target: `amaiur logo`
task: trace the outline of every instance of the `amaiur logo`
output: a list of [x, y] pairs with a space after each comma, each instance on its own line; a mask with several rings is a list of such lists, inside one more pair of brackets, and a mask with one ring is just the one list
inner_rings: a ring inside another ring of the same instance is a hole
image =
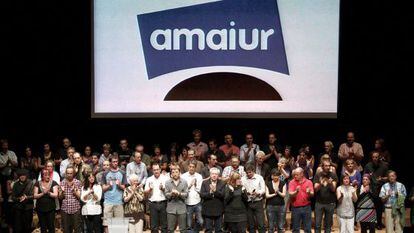
[[215, 2], [137, 15], [139, 29], [141, 36], [148, 79], [172, 72], [192, 68], [218, 66], [234, 66], [258, 68], [277, 72], [285, 74], [289, 73], [280, 19], [276, 0], [225, 0]]

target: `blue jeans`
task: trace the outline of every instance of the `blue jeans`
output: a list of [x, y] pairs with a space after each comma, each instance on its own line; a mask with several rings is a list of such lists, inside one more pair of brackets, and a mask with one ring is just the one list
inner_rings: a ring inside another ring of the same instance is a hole
[[[203, 225], [202, 210], [202, 208], [201, 203], [199, 203], [195, 205], [187, 205], [187, 224], [188, 232], [191, 233], [198, 233], [201, 229]], [[195, 214], [195, 217], [196, 223], [193, 229], [192, 225], [193, 219], [193, 214]]]
[[267, 208], [267, 212], [269, 228], [269, 233], [272, 233], [276, 231], [280, 233], [284, 231], [285, 218], [284, 220], [285, 212], [285, 206], [283, 205], [268, 205]]
[[213, 228], [215, 233], [222, 233], [222, 219], [223, 221], [222, 215], [216, 217], [208, 216], [204, 216], [205, 226], [205, 233], [209, 233], [213, 232]]
[[311, 214], [312, 212], [311, 207], [309, 204], [308, 206], [300, 207], [293, 207], [292, 205], [292, 212], [291, 210], [293, 227], [292, 232], [295, 233], [299, 233], [300, 231], [301, 221], [303, 224], [305, 233], [311, 233], [311, 224], [312, 218]]

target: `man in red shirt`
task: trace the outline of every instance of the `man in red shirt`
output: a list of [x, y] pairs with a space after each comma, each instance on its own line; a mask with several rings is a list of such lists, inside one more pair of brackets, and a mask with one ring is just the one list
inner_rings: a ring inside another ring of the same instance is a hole
[[299, 167], [292, 172], [295, 179], [289, 182], [289, 193], [291, 200], [293, 229], [292, 230], [293, 233], [300, 233], [301, 220], [302, 221], [304, 228], [305, 233], [311, 233], [311, 212], [312, 214], [310, 198], [314, 195], [313, 183], [305, 177], [303, 169]]

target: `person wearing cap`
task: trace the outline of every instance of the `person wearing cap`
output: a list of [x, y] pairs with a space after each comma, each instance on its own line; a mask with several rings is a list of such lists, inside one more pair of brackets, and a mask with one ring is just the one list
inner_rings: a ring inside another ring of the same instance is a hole
[[14, 217], [14, 233], [24, 233], [31, 232], [32, 230], [33, 209], [34, 205], [33, 200], [33, 184], [32, 180], [28, 179], [29, 171], [25, 169], [17, 169], [18, 181], [13, 185], [12, 194], [12, 199], [14, 203], [13, 209]]

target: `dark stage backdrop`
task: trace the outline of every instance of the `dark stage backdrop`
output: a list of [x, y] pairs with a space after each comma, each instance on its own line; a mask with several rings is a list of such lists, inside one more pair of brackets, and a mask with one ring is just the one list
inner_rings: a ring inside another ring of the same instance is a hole
[[408, 83], [412, 77], [410, 71], [412, 60], [402, 57], [412, 57], [412, 36], [410, 36], [409, 7], [401, 5], [406, 3], [373, 0], [369, 1], [343, 0], [341, 6], [339, 76], [339, 119], [210, 119], [206, 118], [150, 119], [90, 119], [91, 57], [91, 37], [90, 2], [83, 1], [15, 1], [5, 8], [7, 12], [6, 26], [3, 32], [8, 41], [4, 46], [6, 62], [2, 71], [0, 94], [2, 102], [0, 128], [0, 137], [9, 138], [11, 149], [22, 155], [24, 145], [31, 145], [35, 151], [39, 151], [43, 142], [60, 143], [62, 136], [70, 137], [77, 149], [89, 143], [97, 150], [103, 143], [108, 142], [116, 146], [120, 137], [127, 137], [131, 144], [142, 142], [150, 153], [151, 144], [158, 143], [165, 149], [170, 142], [177, 141], [182, 144], [191, 141], [191, 131], [196, 128], [202, 129], [204, 139], [215, 137], [221, 144], [224, 132], [232, 132], [235, 137], [235, 144], [243, 144], [244, 132], [251, 131], [259, 144], [265, 141], [269, 131], [276, 131], [281, 143], [293, 145], [296, 151], [301, 144], [309, 142], [317, 155], [322, 148], [322, 141], [328, 139], [333, 140], [337, 149], [343, 141], [348, 130], [355, 130], [358, 140], [362, 143], [367, 154], [372, 148], [376, 137], [384, 137], [394, 158], [393, 166], [399, 173], [400, 179], [410, 187], [414, 184], [409, 177], [412, 173], [409, 161], [413, 154], [411, 141], [412, 133], [409, 129], [412, 125], [408, 112], [412, 105], [409, 101], [411, 92]]

